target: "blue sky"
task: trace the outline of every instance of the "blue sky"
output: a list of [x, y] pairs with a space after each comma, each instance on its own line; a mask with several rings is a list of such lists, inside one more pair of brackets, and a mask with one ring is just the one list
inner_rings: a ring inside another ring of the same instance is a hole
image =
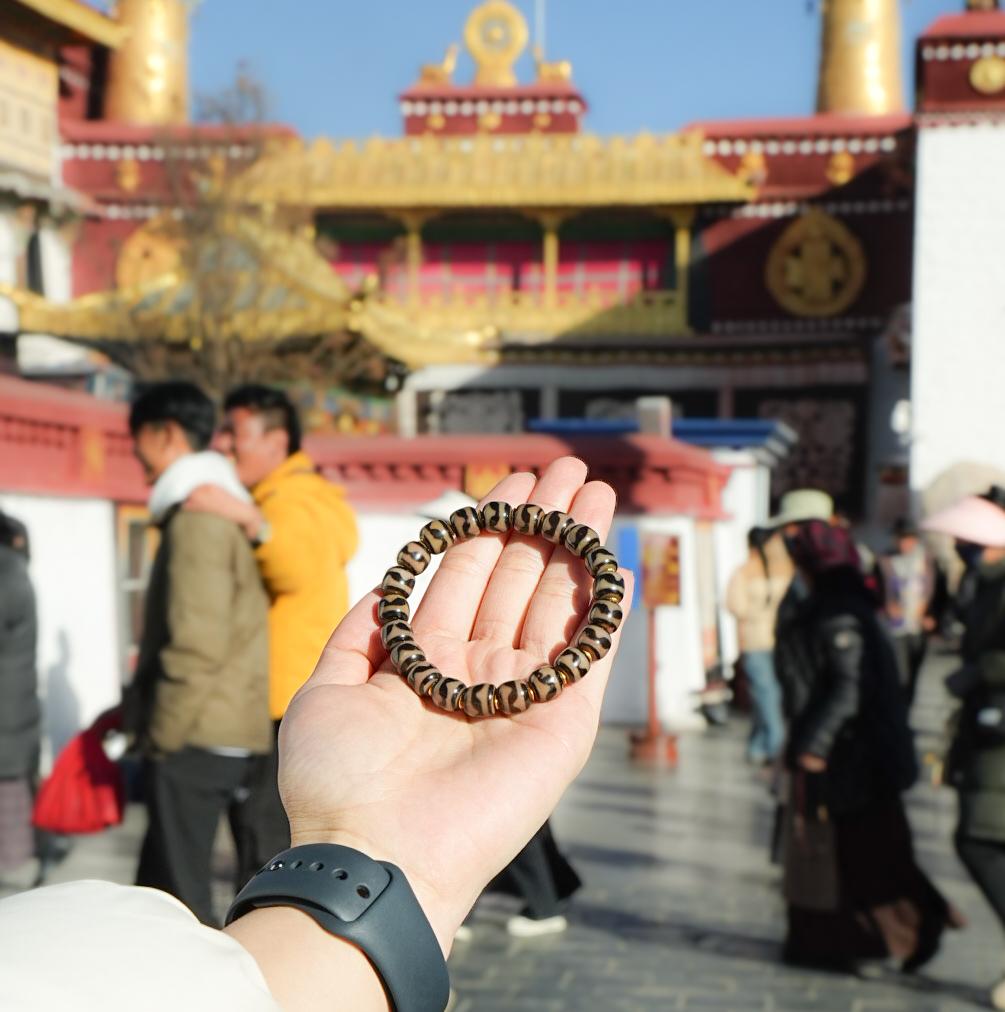
[[[548, 58], [572, 60], [576, 80], [591, 105], [588, 129], [603, 134], [673, 130], [695, 119], [804, 114], [813, 110], [820, 17], [809, 0], [548, 0]], [[364, 137], [375, 134], [396, 135], [401, 130], [395, 95], [415, 79], [420, 63], [439, 60], [449, 42], [461, 39], [463, 24], [475, 0], [200, 0], [193, 15], [191, 56], [193, 90], [212, 93], [232, 82], [238, 61], [245, 60], [269, 93], [271, 119], [290, 123], [306, 136]], [[905, 89], [913, 73], [913, 40], [937, 15], [963, 9], [965, 0], [902, 0], [905, 35]], [[465, 54], [456, 79], [465, 80], [472, 70]], [[517, 0], [533, 25], [533, 0]]]

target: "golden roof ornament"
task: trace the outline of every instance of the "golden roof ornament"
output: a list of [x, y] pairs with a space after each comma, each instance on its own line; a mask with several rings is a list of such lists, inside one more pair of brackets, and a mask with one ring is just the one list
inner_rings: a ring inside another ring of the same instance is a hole
[[821, 56], [817, 104], [817, 112], [868, 115], [879, 115], [903, 111], [903, 79], [901, 65], [901, 24], [898, 0], [822, 0], [823, 15]]
[[178, 125], [188, 122], [188, 0], [118, 0], [115, 11], [117, 22], [129, 31], [124, 43], [111, 55], [104, 114], [109, 120], [146, 125]]
[[419, 85], [451, 85], [460, 48], [455, 42], [449, 46], [441, 63], [427, 64], [422, 65], [420, 72]]
[[967, 0], [967, 10], [981, 12], [998, 10], [1000, 6], [999, 0]]
[[507, 0], [488, 0], [473, 11], [465, 27], [464, 40], [476, 64], [475, 85], [490, 87], [511, 87], [517, 84], [514, 66], [526, 47], [529, 39], [529, 28], [521, 12]]

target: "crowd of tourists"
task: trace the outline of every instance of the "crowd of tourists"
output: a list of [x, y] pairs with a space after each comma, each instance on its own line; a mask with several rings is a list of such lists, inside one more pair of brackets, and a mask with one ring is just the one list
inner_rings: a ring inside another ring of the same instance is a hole
[[[959, 792], [959, 821], [954, 843], [961, 860], [1005, 927], [1005, 490], [995, 487], [926, 519], [923, 531], [953, 539], [962, 572], [954, 598], [946, 574], [926, 547], [920, 529], [903, 518], [893, 527], [891, 551], [877, 556], [860, 548], [823, 491], [803, 490], [784, 496], [780, 516], [749, 534], [750, 556], [731, 578], [727, 602], [739, 626], [742, 676], [748, 685], [752, 716], [747, 756], [751, 763], [780, 771], [773, 782], [780, 799], [776, 846], [782, 865], [788, 920], [784, 957], [798, 964], [857, 971], [871, 961], [886, 961], [905, 971], [918, 970], [936, 956], [944, 930], [965, 927], [964, 918], [939, 892], [917, 864], [902, 796], [919, 778], [918, 758], [909, 719], [930, 637], [940, 631], [949, 646], [959, 625], [961, 666], [946, 683], [960, 704], [945, 714], [953, 732], [940, 777]], [[993, 1007], [1005, 1009], [1005, 980], [991, 993]]]

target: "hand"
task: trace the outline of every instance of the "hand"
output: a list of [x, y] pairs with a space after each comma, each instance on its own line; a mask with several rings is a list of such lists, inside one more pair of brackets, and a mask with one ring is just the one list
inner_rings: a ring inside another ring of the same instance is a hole
[[808, 753], [804, 753], [797, 758], [798, 765], [804, 770], [811, 773], [824, 773], [827, 769], [827, 761], [821, 757]]
[[226, 491], [218, 485], [204, 484], [199, 486], [188, 496], [183, 505], [184, 510], [208, 513], [227, 519], [243, 528], [249, 540], [254, 540], [259, 533], [264, 522], [264, 517], [253, 503], [242, 500]]
[[[404, 870], [446, 954], [457, 928], [489, 880], [511, 860], [550, 815], [568, 784], [584, 766], [597, 732], [601, 703], [616, 649], [594, 665], [585, 680], [566, 689], [559, 698], [516, 717], [473, 721], [424, 704], [392, 669], [379, 639], [375, 610], [378, 595], [372, 592], [347, 615], [331, 638], [311, 678], [292, 701], [280, 731], [280, 789], [290, 821], [293, 846], [314, 842], [342, 843]], [[582, 561], [536, 537], [483, 535], [448, 551], [412, 621], [417, 640], [440, 671], [469, 683], [524, 678], [554, 656], [580, 628], [590, 595], [590, 581]], [[568, 512], [606, 538], [616, 502], [612, 489], [602, 482], [586, 483], [586, 465], [572, 457], [552, 463], [538, 481], [530, 473], [507, 476], [487, 497], [516, 505], [526, 501]]]
[[931, 633], [935, 632], [938, 626], [936, 619], [933, 616], [927, 615], [922, 618], [922, 628], [927, 633]]

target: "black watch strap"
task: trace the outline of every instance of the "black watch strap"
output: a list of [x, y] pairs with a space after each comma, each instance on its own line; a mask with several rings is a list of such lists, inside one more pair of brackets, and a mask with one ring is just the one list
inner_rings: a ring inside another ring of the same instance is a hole
[[249, 881], [237, 896], [226, 917], [227, 924], [256, 908], [289, 905], [306, 913], [331, 934], [352, 942], [365, 953], [382, 979], [394, 1012], [442, 1012], [449, 998], [449, 979], [446, 964], [439, 944], [403, 872], [393, 864], [375, 861], [357, 850], [333, 844], [314, 844], [292, 848], [277, 855]]

